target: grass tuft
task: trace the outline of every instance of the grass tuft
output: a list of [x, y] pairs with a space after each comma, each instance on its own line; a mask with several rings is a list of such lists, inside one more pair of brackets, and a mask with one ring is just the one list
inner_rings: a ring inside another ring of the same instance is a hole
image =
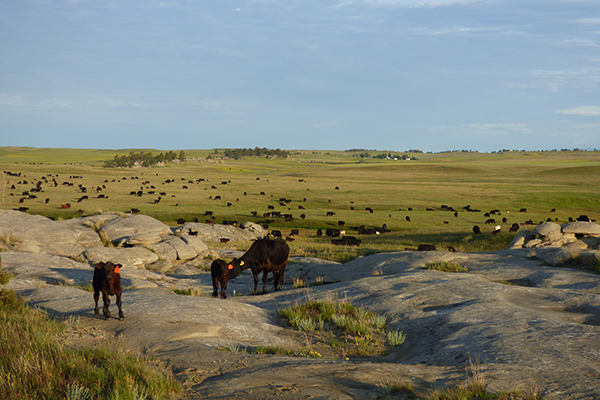
[[71, 328], [65, 327], [38, 310], [31, 309], [12, 291], [0, 290], [0, 391], [5, 399], [33, 400], [43, 398], [49, 400], [68, 399], [111, 399], [134, 400], [146, 398], [171, 398], [180, 389], [170, 370], [160, 362], [146, 357], [141, 358], [128, 354], [117, 353], [104, 348], [74, 350], [63, 345], [60, 339], [66, 329], [73, 329], [77, 324], [73, 321]]
[[459, 263], [450, 261], [451, 262], [443, 261], [433, 262], [427, 264], [422, 268], [432, 270], [437, 270], [445, 272], [468, 272], [468, 268], [461, 266]]

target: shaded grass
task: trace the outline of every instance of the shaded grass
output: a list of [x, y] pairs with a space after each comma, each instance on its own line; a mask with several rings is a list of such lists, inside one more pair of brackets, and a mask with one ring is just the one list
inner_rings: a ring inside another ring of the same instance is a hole
[[433, 262], [425, 264], [424, 269], [434, 270], [438, 270], [444, 272], [468, 272], [468, 268], [461, 266], [459, 263], [450, 261], [442, 261], [438, 262]]
[[125, 399], [156, 398], [170, 398], [179, 391], [179, 386], [168, 369], [161, 363], [146, 357], [141, 358], [128, 354], [122, 354], [103, 348], [73, 350], [63, 345], [60, 339], [66, 328], [37, 310], [31, 309], [13, 292], [1, 289], [0, 294], [0, 391], [5, 399], [10, 400], [82, 398], [97, 399]]

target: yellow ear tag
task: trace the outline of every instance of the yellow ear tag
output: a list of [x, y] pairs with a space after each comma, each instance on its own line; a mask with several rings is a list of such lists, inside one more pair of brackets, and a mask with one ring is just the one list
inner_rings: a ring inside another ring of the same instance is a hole
[[243, 266], [244, 264], [244, 262], [242, 261], [240, 261], [240, 266]]
[[120, 269], [118, 265], [114, 270], [115, 273], [119, 274], [120, 273]]
[[233, 269], [233, 265], [231, 264], [229, 264], [228, 267], [229, 270], [232, 270]]

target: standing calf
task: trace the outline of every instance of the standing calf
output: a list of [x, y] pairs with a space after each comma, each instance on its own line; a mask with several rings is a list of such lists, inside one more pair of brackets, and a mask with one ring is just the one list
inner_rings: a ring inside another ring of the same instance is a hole
[[220, 297], [226, 300], [226, 292], [228, 280], [237, 277], [241, 272], [240, 268], [228, 263], [221, 259], [217, 259], [212, 262], [211, 267], [211, 273], [213, 288], [213, 297], [217, 297], [218, 293], [219, 283], [221, 287]]
[[110, 316], [109, 306], [110, 304], [110, 300], [109, 296], [115, 295], [119, 313], [119, 319], [124, 320], [124, 315], [121, 306], [121, 296], [122, 292], [120, 270], [122, 265], [109, 262], [100, 262], [95, 265], [93, 280], [93, 283], [95, 307], [95, 315], [99, 315], [98, 301], [100, 291], [102, 291], [103, 301], [103, 315], [107, 320]]

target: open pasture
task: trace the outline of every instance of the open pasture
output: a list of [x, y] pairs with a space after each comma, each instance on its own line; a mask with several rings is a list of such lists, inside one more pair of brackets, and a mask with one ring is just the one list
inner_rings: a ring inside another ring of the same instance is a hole
[[[504, 249], [514, 234], [507, 232], [513, 223], [540, 222], [549, 219], [562, 223], [584, 214], [597, 221], [600, 217], [600, 152], [533, 152], [412, 154], [419, 160], [406, 161], [358, 158], [356, 154], [338, 151], [293, 151], [288, 159], [246, 158], [242, 160], [221, 159], [211, 150], [186, 150], [187, 162], [147, 168], [103, 168], [101, 162], [133, 150], [105, 150], [0, 148], [0, 163], [4, 172], [1, 195], [2, 209], [28, 208], [26, 212], [64, 219], [101, 212], [130, 212], [133, 208], [175, 227], [179, 220], [257, 222], [288, 235], [293, 228], [301, 231], [291, 246], [293, 255], [311, 255], [344, 261], [365, 254], [411, 248], [421, 243], [435, 244], [440, 250], [449, 245], [462, 252]], [[317, 229], [341, 228], [362, 241], [361, 247], [348, 248], [331, 245], [330, 238], [317, 236]], [[360, 235], [355, 227], [380, 228], [385, 225], [391, 232], [378, 235]], [[489, 235], [496, 224], [502, 227], [501, 235]], [[480, 225], [483, 235], [473, 235], [473, 225]], [[468, 204], [474, 211], [469, 212], [464, 209]], [[205, 160], [210, 153], [214, 160]], [[71, 208], [60, 208], [69, 203]]]

